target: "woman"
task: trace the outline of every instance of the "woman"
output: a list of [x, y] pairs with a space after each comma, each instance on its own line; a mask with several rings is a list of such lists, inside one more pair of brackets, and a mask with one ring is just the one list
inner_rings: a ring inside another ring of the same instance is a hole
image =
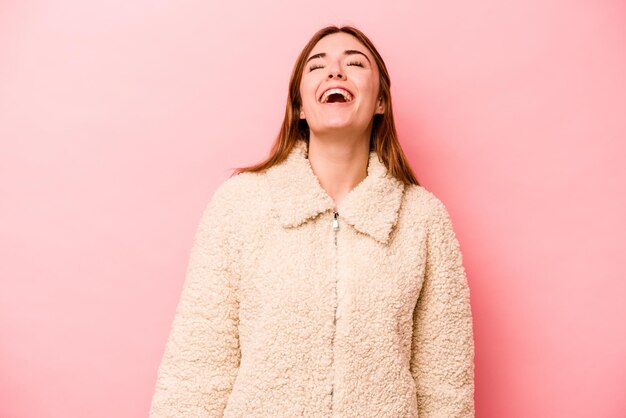
[[398, 143], [392, 113], [389, 77], [383, 60], [365, 35], [353, 27], [327, 27], [316, 33], [300, 54], [292, 74], [284, 123], [268, 159], [255, 166], [240, 169], [217, 189], [203, 214], [195, 238], [183, 291], [160, 367], [151, 407], [151, 417], [472, 417], [474, 413], [474, 348], [469, 292], [459, 246], [445, 205], [416, 181]]

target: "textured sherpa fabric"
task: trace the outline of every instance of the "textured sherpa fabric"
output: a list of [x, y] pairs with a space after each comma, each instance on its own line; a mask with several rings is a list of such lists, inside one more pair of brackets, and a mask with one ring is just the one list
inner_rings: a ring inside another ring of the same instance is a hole
[[286, 160], [263, 173], [243, 173], [229, 178], [215, 191], [200, 220], [190, 257], [186, 279], [159, 369], [150, 417], [350, 417], [445, 418], [474, 416], [474, 347], [469, 289], [459, 247], [448, 212], [440, 200], [422, 186], [406, 186], [389, 175], [373, 150], [369, 156], [367, 177], [346, 196], [337, 209], [338, 229], [333, 228], [334, 202], [322, 188], [309, 163], [306, 142], [298, 141]]

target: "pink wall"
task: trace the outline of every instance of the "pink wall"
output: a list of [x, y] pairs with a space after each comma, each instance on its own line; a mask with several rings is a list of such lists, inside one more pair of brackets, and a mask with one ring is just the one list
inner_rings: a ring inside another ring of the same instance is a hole
[[228, 176], [228, 168], [254, 163], [266, 155], [281, 121], [290, 69], [301, 47], [317, 29], [329, 23], [354, 24], [371, 36], [386, 60], [392, 76], [392, 93], [402, 142], [422, 184], [439, 196], [451, 211], [463, 252], [472, 292], [476, 345], [476, 409], [478, 418], [626, 417], [625, 245], [626, 6], [623, 1], [528, 0], [457, 2], [274, 2], [274, 6], [222, 2], [106, 1], [2, 1], [0, 8], [0, 417], [146, 417], [157, 369], [182, 284], [193, 233], [202, 210], [216, 186]]

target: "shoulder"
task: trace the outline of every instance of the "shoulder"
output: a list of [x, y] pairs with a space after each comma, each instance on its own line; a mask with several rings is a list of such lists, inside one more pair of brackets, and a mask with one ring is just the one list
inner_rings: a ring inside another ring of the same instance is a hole
[[[247, 230], [246, 225], [253, 224], [267, 212], [269, 197], [264, 173], [243, 172], [229, 177], [216, 187], [210, 197], [203, 214], [202, 218], [217, 218], [222, 226], [242, 234]], [[218, 222], [214, 220], [210, 222]]]
[[449, 213], [444, 203], [431, 191], [420, 185], [411, 184], [405, 187], [405, 197], [404, 201], [405, 211], [410, 217], [417, 217], [425, 221], [430, 222], [449, 219]]
[[232, 208], [239, 207], [247, 200], [252, 199], [256, 196], [258, 196], [261, 191], [262, 178], [263, 174], [247, 172], [243, 172], [229, 177], [218, 186], [213, 193], [210, 200], [221, 205], [226, 205]]
[[419, 221], [420, 227], [426, 231], [428, 241], [432, 244], [433, 248], [437, 248], [434, 254], [441, 254], [442, 251], [449, 253], [459, 252], [460, 246], [450, 214], [444, 203], [432, 192], [421, 186], [412, 186], [407, 188], [407, 204], [412, 208], [408, 211], [414, 211], [413, 216], [419, 217]]
[[246, 172], [229, 177], [217, 186], [210, 196], [202, 211], [197, 234], [201, 236], [208, 234], [217, 234], [221, 236], [237, 237], [247, 230], [246, 225], [255, 216], [259, 206], [258, 202], [263, 193], [259, 186], [262, 177], [258, 174]]

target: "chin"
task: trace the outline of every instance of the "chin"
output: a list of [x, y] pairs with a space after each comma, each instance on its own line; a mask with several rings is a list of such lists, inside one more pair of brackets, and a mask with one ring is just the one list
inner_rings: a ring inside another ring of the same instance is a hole
[[356, 129], [357, 127], [352, 120], [330, 120], [325, 122], [322, 126], [318, 127], [317, 131], [324, 132], [331, 130], [335, 130]]

